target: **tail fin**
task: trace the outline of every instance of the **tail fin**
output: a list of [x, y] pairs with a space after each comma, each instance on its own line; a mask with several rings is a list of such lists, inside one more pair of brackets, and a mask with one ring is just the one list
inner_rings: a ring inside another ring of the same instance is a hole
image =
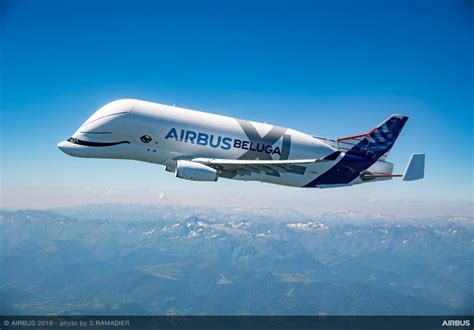
[[369, 159], [377, 159], [389, 152], [398, 137], [408, 118], [407, 116], [397, 115], [393, 115], [366, 134], [347, 137], [337, 139], [337, 143], [346, 145], [348, 150], [346, 153]]

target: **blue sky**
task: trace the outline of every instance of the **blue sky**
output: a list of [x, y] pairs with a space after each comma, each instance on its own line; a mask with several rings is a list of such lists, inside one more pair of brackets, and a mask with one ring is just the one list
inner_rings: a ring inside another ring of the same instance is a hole
[[[16, 1], [1, 2], [1, 180], [1, 208], [41, 208], [107, 201], [250, 207], [289, 207], [312, 213], [341, 208], [417, 216], [449, 214], [473, 215], [472, 129], [473, 125], [473, 26], [474, 6], [468, 1], [345, 1], [277, 2], [105, 1]], [[337, 137], [365, 132], [393, 113], [403, 113], [411, 117], [389, 158], [401, 173], [412, 152], [427, 152], [426, 180], [410, 183], [395, 181], [334, 190], [298, 189], [258, 183], [245, 183], [222, 180], [218, 183], [197, 183], [178, 180], [158, 166], [139, 162], [71, 158], [56, 149], [56, 143], [69, 137], [92, 112], [109, 101], [126, 97], [137, 98], [285, 126], [320, 136]]]

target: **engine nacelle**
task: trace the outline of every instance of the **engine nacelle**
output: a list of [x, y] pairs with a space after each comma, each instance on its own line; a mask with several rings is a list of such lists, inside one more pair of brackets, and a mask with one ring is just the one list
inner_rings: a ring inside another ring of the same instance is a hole
[[186, 160], [178, 160], [176, 168], [176, 177], [189, 180], [198, 181], [217, 181], [218, 177], [217, 171], [214, 169], [205, 165], [198, 163]]

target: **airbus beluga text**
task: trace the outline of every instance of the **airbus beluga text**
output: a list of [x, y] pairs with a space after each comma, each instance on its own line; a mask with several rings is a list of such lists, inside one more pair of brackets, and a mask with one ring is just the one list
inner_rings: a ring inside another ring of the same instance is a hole
[[[250, 180], [297, 187], [315, 187], [322, 188], [344, 186], [391, 179], [402, 175], [393, 174], [393, 164], [385, 160], [408, 118], [401, 115], [393, 115], [366, 134], [334, 139], [312, 136], [292, 129], [175, 107], [137, 100], [127, 99], [112, 102], [97, 110], [69, 139], [58, 144], [58, 148], [67, 154], [76, 157], [122, 159], [128, 159], [165, 165], [167, 171], [176, 173], [179, 178], [198, 181], [217, 181], [219, 177], [240, 180]], [[413, 154], [402, 179], [409, 181], [423, 178], [425, 154]]]

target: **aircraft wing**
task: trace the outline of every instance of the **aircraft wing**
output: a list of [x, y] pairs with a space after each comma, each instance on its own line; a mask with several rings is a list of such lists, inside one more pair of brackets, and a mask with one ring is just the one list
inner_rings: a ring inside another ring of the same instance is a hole
[[277, 173], [287, 172], [299, 174], [304, 174], [305, 167], [297, 165], [307, 165], [320, 162], [327, 162], [336, 160], [341, 153], [341, 151], [337, 151], [323, 158], [287, 160], [253, 160], [202, 158], [193, 158], [191, 161], [205, 165], [215, 169], [223, 176], [230, 175], [245, 175], [253, 173], [265, 173], [269, 175], [274, 175]]

